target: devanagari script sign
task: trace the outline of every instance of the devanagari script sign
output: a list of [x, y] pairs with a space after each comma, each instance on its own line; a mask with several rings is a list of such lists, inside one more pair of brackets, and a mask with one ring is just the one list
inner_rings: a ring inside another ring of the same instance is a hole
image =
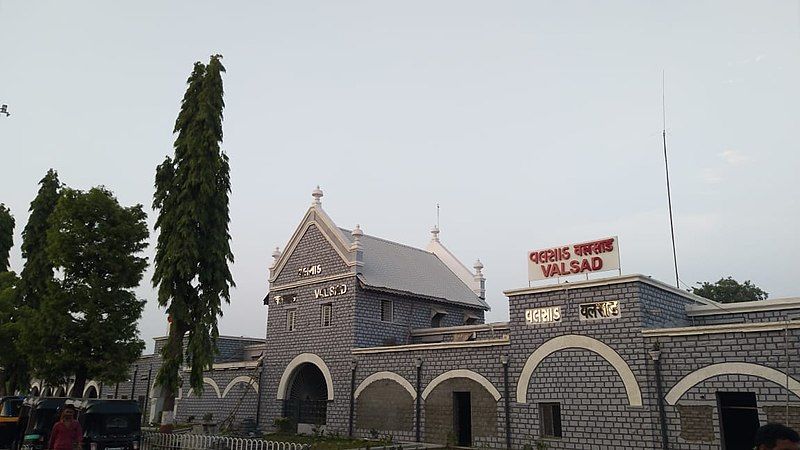
[[579, 274], [599, 272], [610, 270], [618, 270], [620, 266], [618, 243], [617, 237], [610, 237], [593, 241], [575, 244], [571, 244], [545, 249], [532, 251], [528, 253], [529, 281], [535, 281]]

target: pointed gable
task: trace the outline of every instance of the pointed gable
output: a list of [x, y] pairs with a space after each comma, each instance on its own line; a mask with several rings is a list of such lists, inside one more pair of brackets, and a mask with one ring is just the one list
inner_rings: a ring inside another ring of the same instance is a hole
[[[286, 260], [272, 282], [277, 286], [310, 279], [309, 271], [316, 277], [324, 277], [343, 274], [350, 272], [351, 268], [334, 246], [330, 239], [322, 232], [317, 224], [312, 223], [307, 225], [297, 244], [287, 256]], [[305, 275], [300, 272], [306, 269]]]
[[356, 264], [356, 255], [350, 248], [349, 242], [322, 208], [319, 199], [323, 195], [318, 186], [312, 195], [315, 199], [292, 236], [283, 253], [278, 253], [276, 260], [270, 270], [270, 282], [274, 287], [309, 279], [308, 275], [301, 274], [302, 269], [307, 268], [317, 273], [312, 274], [314, 278], [321, 278], [348, 273]]

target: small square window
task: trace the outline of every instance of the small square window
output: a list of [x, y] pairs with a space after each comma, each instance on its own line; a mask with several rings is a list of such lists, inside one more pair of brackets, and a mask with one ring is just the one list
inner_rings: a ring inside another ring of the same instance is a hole
[[381, 321], [388, 322], [393, 322], [393, 302], [390, 300], [381, 300]]
[[542, 437], [562, 437], [561, 422], [560, 403], [539, 403], [540, 433]]
[[292, 309], [287, 311], [287, 317], [286, 315], [287, 320], [286, 327], [287, 331], [295, 331], [296, 327], [296, 310]]
[[322, 304], [321, 307], [321, 326], [326, 327], [331, 326], [332, 322], [332, 304]]

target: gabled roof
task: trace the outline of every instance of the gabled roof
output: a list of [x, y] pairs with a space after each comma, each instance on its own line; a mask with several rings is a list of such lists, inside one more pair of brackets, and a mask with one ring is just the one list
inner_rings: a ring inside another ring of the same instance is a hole
[[[411, 293], [443, 300], [486, 310], [490, 309], [487, 303], [482, 299], [434, 254], [424, 250], [364, 234], [360, 239], [363, 249], [363, 265], [359, 270], [363, 283], [372, 287]], [[352, 244], [353, 238], [350, 230], [339, 228]]]
[[[274, 283], [309, 227], [315, 225], [343, 260], [367, 287], [423, 297], [438, 301], [463, 305], [486, 310], [491, 308], [476, 292], [483, 292], [483, 277], [478, 266], [475, 276], [441, 245], [443, 260], [433, 251], [428, 251], [363, 234], [357, 225], [355, 238], [351, 231], [338, 227], [322, 208], [320, 199], [324, 195], [318, 186], [312, 193], [313, 203], [296, 229], [283, 252], [276, 248], [273, 254], [274, 260], [270, 270], [270, 283]], [[470, 275], [474, 280], [478, 288], [470, 284]]]

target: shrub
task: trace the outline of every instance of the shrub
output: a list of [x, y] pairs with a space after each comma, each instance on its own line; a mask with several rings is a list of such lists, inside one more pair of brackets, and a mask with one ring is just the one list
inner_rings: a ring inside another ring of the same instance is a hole
[[273, 420], [273, 424], [278, 431], [282, 433], [292, 433], [292, 423], [290, 418], [286, 417], [278, 417]]

